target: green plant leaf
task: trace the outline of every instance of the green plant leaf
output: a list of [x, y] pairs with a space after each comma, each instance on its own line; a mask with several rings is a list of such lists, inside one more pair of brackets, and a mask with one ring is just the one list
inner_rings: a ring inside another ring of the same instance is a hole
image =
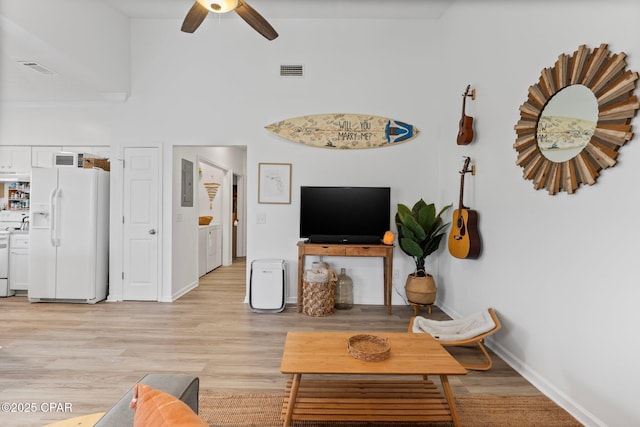
[[440, 211], [438, 214], [438, 217], [442, 217], [440, 216], [447, 210], [452, 207], [452, 204], [451, 204], [444, 206]]
[[421, 246], [413, 240], [409, 238], [401, 238], [400, 241], [400, 245], [403, 251], [409, 255], [418, 258], [422, 257], [423, 253], [423, 250]]
[[395, 216], [395, 220], [398, 231], [398, 240], [400, 248], [408, 255], [412, 257], [416, 265], [417, 270], [424, 269], [425, 258], [438, 249], [449, 223], [443, 223], [441, 215], [453, 205], [450, 204], [444, 207], [436, 214], [436, 208], [434, 203], [427, 204], [423, 199], [421, 199], [413, 205], [412, 210], [403, 204], [398, 204], [398, 210]]
[[425, 231], [429, 230], [437, 220], [436, 216], [435, 205], [431, 204], [427, 205], [426, 204], [420, 208], [420, 209], [417, 213], [417, 219], [419, 223]]
[[415, 241], [419, 240], [417, 238], [410, 228], [400, 223], [400, 227], [399, 232], [400, 237], [405, 237]]
[[404, 225], [415, 235], [415, 240], [419, 241], [424, 240], [427, 236], [424, 229], [413, 216], [408, 216], [405, 218]]

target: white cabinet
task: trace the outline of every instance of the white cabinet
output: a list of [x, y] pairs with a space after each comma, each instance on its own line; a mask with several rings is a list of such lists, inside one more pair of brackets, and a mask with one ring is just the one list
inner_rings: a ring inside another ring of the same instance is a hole
[[220, 225], [211, 225], [206, 228], [208, 229], [207, 236], [207, 249], [206, 270], [209, 272], [222, 265], [222, 229]]
[[31, 146], [31, 167], [54, 167], [53, 155], [58, 152], [64, 151], [71, 152], [90, 154], [100, 158], [110, 158], [110, 146], [68, 146], [64, 147], [56, 146]]
[[110, 159], [111, 157], [111, 148], [108, 146], [96, 146], [98, 147], [94, 147], [90, 148], [92, 149], [91, 153], [96, 155], [97, 157]]
[[31, 170], [31, 146], [5, 146], [0, 148], [0, 173], [29, 173]]
[[97, 157], [110, 158], [110, 146], [66, 146], [62, 147], [62, 151], [65, 151], [77, 153], [91, 154]]
[[54, 146], [32, 146], [31, 165], [33, 167], [40, 167], [45, 168], [54, 166], [53, 157], [54, 153], [62, 151], [62, 147]]
[[208, 226], [199, 226], [198, 235], [198, 274], [200, 278], [207, 273], [222, 265], [222, 229], [220, 225], [210, 225]]
[[198, 276], [200, 277], [204, 276], [207, 272], [207, 250], [208, 230], [208, 226], [200, 226], [198, 232]]
[[11, 234], [10, 239], [9, 272], [9, 288], [12, 290], [21, 291], [27, 291], [29, 283], [29, 235], [25, 233], [26, 234]]

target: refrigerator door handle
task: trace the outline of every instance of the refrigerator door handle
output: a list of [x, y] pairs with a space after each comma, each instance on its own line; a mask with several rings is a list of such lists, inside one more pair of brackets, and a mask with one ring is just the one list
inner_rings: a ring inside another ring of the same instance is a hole
[[55, 188], [50, 192], [49, 201], [49, 219], [50, 241], [52, 246], [56, 246], [55, 237], [55, 220], [56, 216], [55, 209], [55, 195], [57, 191], [57, 188]]
[[57, 188], [52, 191], [51, 196], [50, 207], [51, 216], [50, 221], [50, 237], [52, 246], [56, 247], [59, 246], [58, 232], [59, 202], [60, 188]]

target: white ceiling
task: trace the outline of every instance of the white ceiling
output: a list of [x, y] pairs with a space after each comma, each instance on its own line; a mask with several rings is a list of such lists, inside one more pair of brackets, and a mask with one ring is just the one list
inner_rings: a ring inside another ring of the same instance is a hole
[[[129, 18], [162, 19], [183, 19], [195, 0], [0, 0], [0, 102], [85, 102], [122, 101], [127, 97], [129, 76], [118, 75], [129, 70], [128, 58], [119, 52], [126, 51], [129, 41], [127, 37]], [[309, 18], [316, 19], [364, 18], [379, 19], [438, 19], [455, 0], [251, 0], [247, 2], [268, 20]], [[20, 61], [33, 61], [53, 70], [55, 75], [43, 75], [21, 64]], [[235, 13], [223, 15], [222, 19], [239, 19]], [[98, 44], [103, 53], [100, 58], [94, 54]]]
[[[416, 18], [438, 18], [456, 0], [247, 0], [247, 2], [267, 19], [298, 18], [386, 18], [390, 17], [411, 19]], [[195, 0], [102, 0], [128, 16], [136, 18], [175, 18], [182, 19]]]

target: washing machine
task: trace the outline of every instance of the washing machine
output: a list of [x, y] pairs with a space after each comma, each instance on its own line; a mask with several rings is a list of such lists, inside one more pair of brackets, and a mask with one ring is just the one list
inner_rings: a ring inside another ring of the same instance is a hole
[[286, 289], [286, 282], [287, 270], [285, 261], [280, 259], [264, 259], [252, 261], [251, 266], [249, 294], [249, 302], [251, 310], [258, 312], [269, 312], [274, 313], [281, 312], [285, 309]]

